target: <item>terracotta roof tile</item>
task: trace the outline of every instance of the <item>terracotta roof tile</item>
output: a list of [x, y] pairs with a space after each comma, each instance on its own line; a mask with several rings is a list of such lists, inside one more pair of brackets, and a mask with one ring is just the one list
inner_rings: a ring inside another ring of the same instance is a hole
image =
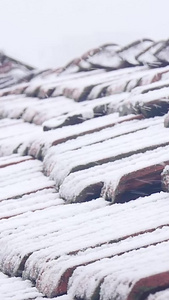
[[107, 44], [91, 50], [59, 69], [37, 70], [1, 53], [0, 58], [0, 226], [0, 284], [0, 298], [7, 299], [38, 300], [55, 297], [59, 300], [91, 299], [108, 300], [116, 298], [126, 300], [142, 299], [151, 300], [163, 300], [168, 298], [169, 278], [168, 252], [169, 242], [168, 192], [169, 188], [168, 170], [169, 160], [168, 116], [169, 100], [169, 89], [168, 40], [156, 42], [148, 39], [142, 39], [124, 47], [114, 44]]

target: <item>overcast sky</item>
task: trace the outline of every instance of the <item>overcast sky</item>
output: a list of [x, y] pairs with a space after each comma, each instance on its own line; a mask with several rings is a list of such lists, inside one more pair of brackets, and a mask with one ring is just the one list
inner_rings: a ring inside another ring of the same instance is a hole
[[70, 60], [79, 56], [89, 49], [109, 42], [115, 42], [123, 45], [136, 39], [146, 37], [151, 38], [156, 40], [169, 38], [169, 0], [0, 0], [0, 48], [8, 54], [28, 63], [41, 68], [62, 66]]

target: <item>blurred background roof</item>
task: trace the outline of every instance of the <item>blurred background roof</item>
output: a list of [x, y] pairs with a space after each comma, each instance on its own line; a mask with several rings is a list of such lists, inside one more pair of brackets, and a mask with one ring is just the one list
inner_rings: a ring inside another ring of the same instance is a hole
[[141, 0], [139, 1], [131, 0], [37, 0], [0, 0], [0, 36], [1, 38], [0, 49], [6, 52], [7, 54], [26, 62], [31, 65], [41, 68], [62, 66], [74, 58], [79, 56], [92, 47], [96, 47], [105, 43], [114, 42], [122, 45], [144, 37], [150, 38], [156, 40], [168, 38], [169, 19], [168, 14], [169, 4], [168, 0]]

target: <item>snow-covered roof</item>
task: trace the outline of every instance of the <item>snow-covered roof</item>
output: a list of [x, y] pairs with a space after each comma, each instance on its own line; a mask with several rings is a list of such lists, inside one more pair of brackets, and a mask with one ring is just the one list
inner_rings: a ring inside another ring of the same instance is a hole
[[155, 300], [169, 299], [169, 265], [168, 261], [169, 241], [169, 118], [168, 114], [169, 104], [169, 78], [168, 41], [153, 42], [147, 38], [123, 47], [115, 44], [108, 44], [89, 51], [60, 69], [36, 70], [1, 53], [0, 58], [0, 242], [0, 299], [29, 300], [41, 300], [47, 298], [66, 300], [80, 299], [91, 300], [109, 300], [113, 299], [126, 300], [142, 299]]

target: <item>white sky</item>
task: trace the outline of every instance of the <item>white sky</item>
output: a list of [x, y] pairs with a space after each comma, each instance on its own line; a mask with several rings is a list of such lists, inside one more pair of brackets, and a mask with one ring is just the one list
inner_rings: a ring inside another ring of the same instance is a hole
[[63, 65], [91, 48], [105, 43], [112, 42], [123, 44], [134, 41], [136, 39], [146, 37], [151, 38], [156, 40], [169, 38], [169, 0], [0, 0], [0, 48], [8, 54], [28, 63], [41, 68], [50, 67], [58, 67]]

